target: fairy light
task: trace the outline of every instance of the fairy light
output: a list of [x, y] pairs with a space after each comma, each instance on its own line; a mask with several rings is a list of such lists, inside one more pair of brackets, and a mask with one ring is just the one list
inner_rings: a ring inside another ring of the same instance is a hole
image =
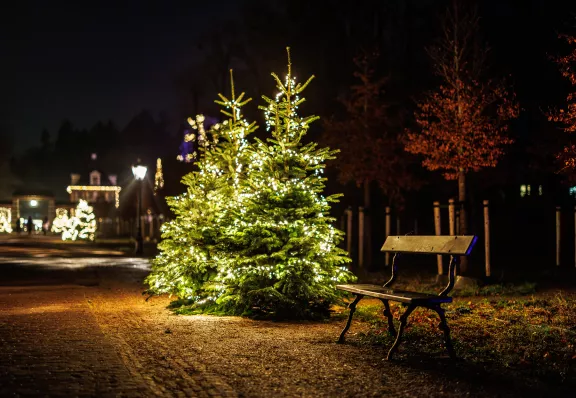
[[9, 208], [4, 207], [0, 207], [0, 233], [10, 233], [12, 232], [11, 223], [11, 209]]
[[164, 182], [162, 165], [161, 158], [158, 158], [157, 160], [155, 178], [154, 190], [154, 194], [156, 194], [158, 190], [162, 189], [164, 186]]
[[89, 206], [87, 201], [80, 199], [80, 200], [76, 208], [74, 216], [70, 217], [62, 232], [62, 240], [88, 240], [92, 241], [95, 239], [96, 225], [96, 221], [92, 206]]
[[120, 203], [119, 195], [122, 187], [118, 186], [96, 186], [92, 185], [88, 186], [82, 185], [71, 185], [67, 187], [67, 193], [71, 194], [75, 191], [89, 191], [104, 192], [108, 192], [112, 191], [115, 195], [115, 207], [119, 209]]
[[[231, 291], [239, 292], [246, 280], [258, 280], [259, 288], [276, 289], [277, 283], [289, 283], [294, 274], [304, 278], [307, 288], [318, 291], [320, 296], [327, 294], [336, 283], [351, 280], [351, 274], [342, 265], [349, 261], [345, 252], [336, 246], [344, 235], [329, 224], [335, 221], [329, 216], [330, 202], [336, 201], [337, 196], [323, 197], [324, 179], [322, 175], [326, 160], [334, 156], [334, 151], [301, 142], [316, 117], [299, 117], [298, 110], [304, 99], [299, 95], [312, 79], [300, 84], [292, 74], [289, 61], [288, 73], [283, 80], [274, 75], [278, 93], [272, 98], [263, 97], [267, 105], [259, 107], [264, 111], [267, 131], [271, 131], [272, 139], [248, 142], [245, 137], [256, 128], [242, 118], [240, 107], [248, 101], [243, 101], [243, 93], [236, 98], [233, 83], [231, 97], [219, 96], [218, 103], [227, 119], [203, 131], [198, 117], [188, 119], [196, 140], [203, 139], [196, 170], [183, 179], [188, 188], [187, 193], [168, 199], [177, 217], [163, 226], [161, 253], [154, 261], [153, 271], [146, 281], [156, 293], [171, 293], [194, 300], [197, 305], [210, 306], [225, 300], [238, 300], [237, 296], [231, 297]], [[231, 243], [225, 249], [213, 243], [223, 237]], [[335, 292], [321, 299], [329, 301]]]
[[69, 221], [68, 210], [64, 208], [58, 208], [55, 210], [56, 216], [52, 223], [51, 230], [52, 232], [57, 233], [62, 233], [63, 231], [66, 227]]

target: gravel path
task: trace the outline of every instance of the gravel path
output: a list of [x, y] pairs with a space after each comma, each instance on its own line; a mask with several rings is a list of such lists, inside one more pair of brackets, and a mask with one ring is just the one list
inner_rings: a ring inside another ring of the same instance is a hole
[[41, 268], [27, 264], [12, 264], [0, 261], [0, 271], [3, 277], [0, 293], [0, 396], [163, 396], [214, 397], [358, 397], [380, 396], [401, 397], [441, 396], [450, 397], [475, 396], [526, 396], [528, 392], [520, 387], [499, 382], [495, 385], [466, 367], [450, 365], [440, 358], [428, 364], [405, 361], [384, 362], [387, 347], [365, 346], [355, 343], [354, 333], [363, 327], [354, 322], [349, 343], [342, 345], [334, 344], [344, 321], [316, 322], [263, 322], [234, 317], [194, 316], [174, 316], [165, 308], [170, 300], [166, 297], [143, 300], [141, 282], [145, 273], [138, 264], [112, 259], [88, 262], [85, 268], [80, 261], [59, 269], [56, 260], [46, 259], [52, 266]]

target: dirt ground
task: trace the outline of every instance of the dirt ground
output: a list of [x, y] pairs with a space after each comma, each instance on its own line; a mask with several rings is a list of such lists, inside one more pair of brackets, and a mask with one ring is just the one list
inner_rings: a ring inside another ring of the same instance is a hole
[[140, 396], [239, 397], [390, 397], [549, 396], [558, 394], [552, 391], [540, 391], [479, 373], [464, 363], [450, 364], [439, 346], [438, 358], [404, 358], [391, 362], [384, 361], [388, 347], [359, 344], [355, 336], [365, 325], [353, 322], [348, 343], [341, 345], [335, 343], [344, 322], [341, 318], [325, 322], [279, 322], [257, 321], [237, 317], [195, 316], [174, 316], [166, 308], [171, 299], [167, 297], [144, 299], [142, 281], [147, 272], [142, 261], [116, 258], [74, 259], [43, 258], [32, 261], [4, 258], [0, 262], [0, 365], [0, 396]]

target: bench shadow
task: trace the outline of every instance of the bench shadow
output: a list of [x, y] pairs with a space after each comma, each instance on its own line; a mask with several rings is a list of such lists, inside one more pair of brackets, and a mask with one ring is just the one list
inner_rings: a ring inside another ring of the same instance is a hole
[[462, 382], [496, 396], [521, 396], [564, 397], [573, 395], [576, 386], [573, 382], [565, 385], [554, 385], [557, 381], [546, 381], [533, 378], [523, 377], [510, 370], [505, 369], [488, 364], [484, 365], [460, 358], [454, 361], [447, 356], [439, 354], [409, 354], [390, 361], [396, 365], [420, 371], [455, 382]]

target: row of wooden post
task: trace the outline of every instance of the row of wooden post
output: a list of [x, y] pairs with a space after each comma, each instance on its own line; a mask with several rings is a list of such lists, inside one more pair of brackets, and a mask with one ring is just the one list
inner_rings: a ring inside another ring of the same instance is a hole
[[[365, 215], [363, 207], [359, 207], [358, 216], [358, 267], [363, 268], [365, 263], [366, 257], [370, 255], [369, 250], [365, 243]], [[490, 252], [490, 231], [489, 208], [489, 200], [483, 201], [484, 209], [485, 254], [485, 271], [487, 278], [491, 275]], [[448, 208], [449, 210], [449, 233], [452, 237], [459, 233], [459, 212], [456, 208], [456, 204], [454, 199], [450, 199]], [[345, 212], [346, 234], [346, 250], [351, 254], [353, 247], [353, 210], [349, 207]], [[434, 202], [434, 222], [436, 235], [441, 235], [441, 223], [440, 202]], [[385, 209], [385, 237], [391, 236], [391, 208], [387, 206]], [[442, 256], [438, 255], [437, 262], [438, 270], [438, 274], [443, 274], [444, 270]], [[396, 218], [396, 234], [400, 235], [400, 217]], [[385, 265], [390, 266], [390, 253], [385, 253]], [[418, 235], [418, 224], [415, 220], [414, 227], [414, 234]]]
[[[490, 229], [489, 206], [489, 200], [483, 200], [484, 213], [484, 224], [485, 258], [485, 273], [486, 277], [491, 277], [490, 249]], [[456, 204], [454, 199], [450, 199], [448, 207], [449, 223], [449, 235], [454, 236], [459, 234], [459, 212], [456, 208]], [[434, 209], [435, 233], [437, 236], [441, 235], [441, 223], [440, 202], [437, 201], [433, 203]], [[444, 271], [442, 255], [437, 255], [438, 274], [441, 275]]]

